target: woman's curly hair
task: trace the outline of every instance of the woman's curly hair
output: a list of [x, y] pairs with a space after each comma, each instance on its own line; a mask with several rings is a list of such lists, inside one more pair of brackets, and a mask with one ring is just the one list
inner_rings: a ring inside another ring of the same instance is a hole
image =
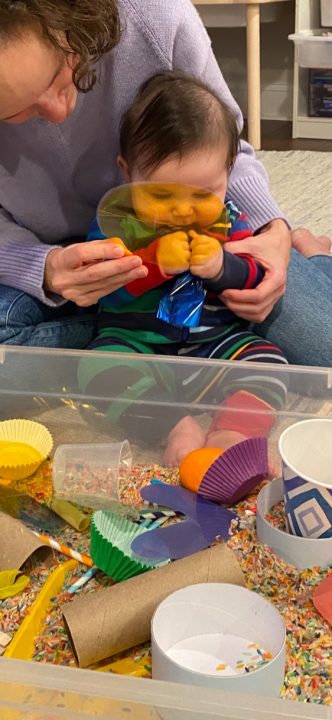
[[74, 53], [77, 57], [73, 72], [73, 80], [78, 90], [86, 92], [92, 88], [96, 81], [96, 64], [104, 54], [108, 52], [120, 41], [120, 22], [116, 0], [0, 0], [0, 44], [14, 38], [21, 37], [28, 29], [37, 32], [62, 53]]

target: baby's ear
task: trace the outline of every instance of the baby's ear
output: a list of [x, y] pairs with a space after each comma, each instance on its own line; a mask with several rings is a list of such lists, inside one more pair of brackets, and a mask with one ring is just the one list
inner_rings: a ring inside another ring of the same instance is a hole
[[120, 155], [118, 155], [117, 158], [117, 164], [121, 171], [125, 180], [128, 182], [132, 181], [131, 180], [131, 174], [130, 174], [128, 165], [124, 158]]

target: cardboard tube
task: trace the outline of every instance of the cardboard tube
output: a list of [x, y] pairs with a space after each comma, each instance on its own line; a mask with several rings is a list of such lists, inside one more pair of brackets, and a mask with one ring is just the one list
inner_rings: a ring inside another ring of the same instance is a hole
[[233, 553], [225, 544], [218, 544], [213, 547], [185, 558], [135, 577], [80, 599], [64, 606], [62, 610], [68, 632], [79, 666], [86, 667], [120, 652], [149, 640], [151, 635], [151, 622], [153, 614], [160, 602], [173, 592], [188, 585], [209, 582], [224, 582], [244, 586], [243, 574]]
[[20, 569], [23, 564], [31, 555], [37, 551], [42, 555], [43, 559], [53, 552], [28, 529], [19, 521], [0, 511], [0, 570]]

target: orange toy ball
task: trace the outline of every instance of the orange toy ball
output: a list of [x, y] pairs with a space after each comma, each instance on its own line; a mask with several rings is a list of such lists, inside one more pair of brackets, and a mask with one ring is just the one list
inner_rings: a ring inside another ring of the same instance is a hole
[[184, 458], [180, 464], [179, 471], [181, 484], [186, 488], [194, 492], [198, 491], [206, 472], [211, 465], [224, 451], [222, 448], [202, 448], [191, 452]]

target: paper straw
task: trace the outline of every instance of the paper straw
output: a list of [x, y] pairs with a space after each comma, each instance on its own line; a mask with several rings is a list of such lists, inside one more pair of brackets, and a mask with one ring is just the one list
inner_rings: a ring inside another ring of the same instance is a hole
[[159, 518], [158, 518], [150, 524], [148, 529], [151, 530], [152, 530], [161, 526], [170, 518], [166, 517], [161, 517]]
[[48, 545], [53, 549], [63, 554], [76, 560], [89, 567], [93, 567], [93, 562], [90, 556], [82, 554], [63, 544], [45, 535], [35, 532], [33, 533], [43, 542]]
[[95, 566], [90, 567], [87, 572], [82, 575], [79, 579], [68, 588], [68, 592], [71, 593], [75, 593], [85, 585], [98, 571], [98, 568]]
[[143, 519], [147, 519], [154, 520], [160, 517], [174, 517], [176, 514], [176, 512], [170, 509], [159, 509], [157, 505], [156, 507], [157, 509], [153, 510], [153, 512], [150, 508], [144, 509], [144, 508], [139, 511], [140, 517]]
[[140, 518], [139, 525], [146, 528], [150, 530], [154, 529], [160, 526], [166, 522], [170, 518], [176, 516], [176, 513], [172, 510], [166, 508], [162, 509], [158, 509], [153, 512], [149, 509], [143, 510], [145, 509], [140, 510]]
[[169, 518], [168, 516], [164, 516], [153, 520], [149, 519], [144, 520], [139, 523], [140, 527], [144, 527], [150, 530], [154, 529], [160, 526], [170, 519]]

